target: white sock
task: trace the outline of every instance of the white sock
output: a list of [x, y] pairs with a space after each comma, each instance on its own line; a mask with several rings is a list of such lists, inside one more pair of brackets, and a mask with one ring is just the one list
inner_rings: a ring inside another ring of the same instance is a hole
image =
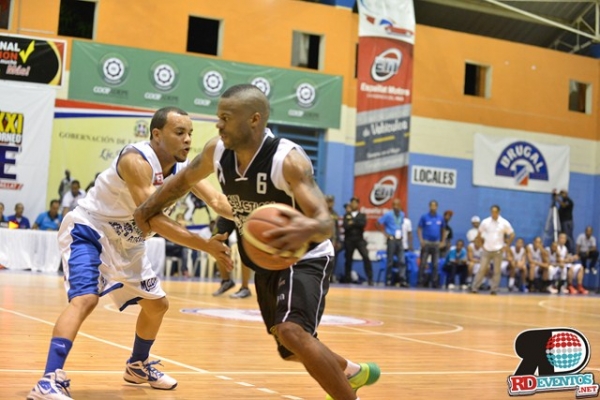
[[353, 377], [355, 375], [360, 371], [361, 367], [357, 364], [350, 361], [351, 360], [345, 360], [347, 361], [347, 365], [345, 370], [344, 371], [345, 375], [349, 378]]
[[515, 280], [515, 278], [513, 277], [509, 277], [508, 284], [509, 288], [510, 287], [514, 286]]

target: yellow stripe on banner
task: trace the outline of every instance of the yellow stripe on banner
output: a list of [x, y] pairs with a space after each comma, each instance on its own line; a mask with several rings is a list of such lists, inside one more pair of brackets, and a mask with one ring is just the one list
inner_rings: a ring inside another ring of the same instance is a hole
[[391, 136], [388, 136], [377, 138], [373, 140], [373, 143], [380, 143], [384, 142], [391, 141], [395, 140], [395, 136], [393, 135], [389, 135]]
[[365, 146], [366, 144], [366, 142], [364, 141], [359, 141], [361, 142], [356, 142], [355, 145], [356, 147]]

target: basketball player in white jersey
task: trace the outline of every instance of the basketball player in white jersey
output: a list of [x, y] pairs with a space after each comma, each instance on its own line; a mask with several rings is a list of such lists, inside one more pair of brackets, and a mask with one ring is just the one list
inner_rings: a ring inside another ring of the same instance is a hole
[[[317, 328], [324, 310], [325, 299], [333, 266], [333, 246], [329, 239], [333, 228], [332, 220], [324, 197], [314, 180], [312, 165], [301, 147], [290, 141], [274, 137], [266, 127], [270, 106], [265, 95], [256, 86], [244, 84], [231, 87], [223, 93], [217, 108], [219, 137], [208, 142], [203, 151], [187, 167], [150, 197], [135, 213], [136, 220], [142, 229], [147, 229], [144, 222], [173, 202], [193, 184], [215, 172], [233, 210], [238, 236], [240, 256], [244, 264], [255, 271], [255, 286], [260, 310], [268, 332], [275, 337], [280, 356], [285, 360], [301, 362], [310, 374], [328, 394], [328, 398], [339, 400], [357, 400], [356, 390], [363, 386], [375, 383], [380, 376], [379, 367], [374, 363], [356, 364], [334, 353], [317, 338]], [[286, 251], [294, 251], [309, 242], [309, 250], [305, 256], [290, 268], [279, 271], [268, 270], [252, 262], [244, 252], [243, 224], [251, 211], [261, 205], [274, 202], [284, 203], [297, 208], [300, 212], [287, 213], [291, 219], [289, 226], [272, 230], [268, 233], [272, 239], [269, 246]]]
[[535, 291], [534, 282], [536, 276], [541, 278], [542, 282], [541, 289], [542, 292], [549, 292], [547, 289], [549, 282], [549, 259], [547, 251], [543, 248], [541, 237], [536, 237], [532, 243], [527, 245], [526, 249], [529, 268], [529, 274], [528, 285], [529, 292]]
[[523, 238], [519, 238], [515, 243], [515, 245], [510, 247], [511, 257], [510, 261], [509, 282], [509, 290], [513, 290], [511, 289], [514, 288], [514, 282], [517, 272], [519, 272], [521, 277], [521, 282], [525, 281], [527, 277], [526, 251]]
[[479, 271], [480, 267], [481, 257], [483, 253], [483, 239], [480, 237], [476, 237], [473, 242], [469, 243], [467, 248], [468, 270], [467, 284], [471, 283], [474, 275]]
[[548, 255], [548, 264], [549, 262], [548, 273], [549, 281], [548, 291], [553, 294], [560, 293], [567, 276], [567, 269], [559, 251], [557, 242], [552, 242], [550, 246], [545, 248]]
[[[69, 303], [58, 319], [54, 327], [44, 375], [30, 393], [27, 399], [46, 399], [59, 400], [70, 399], [69, 382], [63, 369], [65, 362], [81, 324], [97, 305], [100, 296], [108, 294], [121, 310], [133, 303], [142, 306], [137, 321], [132, 355], [127, 362], [123, 378], [130, 383], [149, 383], [152, 388], [169, 390], [176, 386], [178, 381], [154, 368], [158, 361], [148, 362], [149, 353], [169, 304], [146, 254], [144, 241], [146, 237], [133, 220], [133, 211], [162, 184], [184, 168], [191, 143], [192, 122], [185, 111], [172, 107], [159, 109], [151, 119], [151, 140], [125, 146], [109, 168], [98, 176], [95, 185], [75, 209], [67, 214], [60, 227], [58, 238], [63, 260], [64, 276]], [[193, 234], [160, 212], [152, 221], [152, 230], [170, 240], [187, 247], [208, 252], [223, 263], [231, 263], [227, 248], [222, 242], [227, 236], [218, 236], [208, 240]], [[204, 181], [189, 188], [219, 212], [231, 218], [231, 210], [224, 195]]]
[[[569, 294], [588, 294], [588, 291], [583, 286], [584, 270], [582, 264], [581, 264], [577, 255], [573, 255], [568, 252], [567, 242], [568, 240], [566, 233], [560, 233], [558, 239], [558, 250], [567, 270], [567, 288]], [[577, 281], [577, 287], [573, 287], [573, 280], [576, 275]]]

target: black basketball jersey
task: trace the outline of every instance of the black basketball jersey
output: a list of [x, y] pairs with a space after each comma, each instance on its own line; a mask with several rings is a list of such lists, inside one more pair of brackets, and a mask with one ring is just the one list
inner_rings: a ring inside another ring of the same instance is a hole
[[225, 149], [222, 142], [218, 142], [215, 152], [215, 167], [217, 176], [222, 189], [232, 207], [236, 229], [240, 243], [239, 248], [240, 255], [244, 264], [255, 270], [261, 268], [250, 260], [244, 251], [242, 243], [244, 239], [242, 233], [242, 228], [249, 214], [255, 209], [265, 204], [282, 203], [292, 206], [299, 210], [292, 196], [285, 191], [282, 185], [286, 185], [283, 180], [281, 164], [273, 168], [274, 162], [282, 164], [283, 160], [290, 150], [299, 147], [292, 142], [284, 139], [274, 137], [271, 133], [267, 132], [261, 146], [250, 163], [243, 176], [238, 172], [236, 155], [234, 151]]

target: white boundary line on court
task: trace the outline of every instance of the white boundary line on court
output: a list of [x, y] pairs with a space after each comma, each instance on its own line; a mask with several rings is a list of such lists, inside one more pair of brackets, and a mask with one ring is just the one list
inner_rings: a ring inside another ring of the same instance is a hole
[[[199, 368], [165, 357], [161, 357], [153, 353], [149, 354], [153, 357], [190, 370], [195, 372], [195, 373], [211, 375], [215, 377], [226, 381], [233, 380], [225, 376], [217, 375], [206, 370]], [[47, 325], [54, 326], [55, 324], [51, 322], [35, 317], [16, 311], [0, 307], [0, 312], [4, 312], [12, 314]], [[108, 345], [130, 351], [132, 348], [116, 343], [79, 331], [78, 336], [85, 337]], [[242, 386], [255, 388], [256, 386], [252, 384], [244, 382], [234, 382], [237, 384]], [[290, 396], [281, 394], [281, 396], [285, 398], [302, 400], [301, 397]], [[279, 394], [277, 391], [271, 391], [275, 394]]]

